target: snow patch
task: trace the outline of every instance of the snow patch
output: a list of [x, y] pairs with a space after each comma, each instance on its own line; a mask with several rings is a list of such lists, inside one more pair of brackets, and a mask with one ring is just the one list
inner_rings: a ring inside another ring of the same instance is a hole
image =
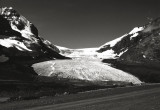
[[16, 40], [8, 39], [0, 39], [0, 45], [1, 45], [8, 48], [12, 47], [16, 47], [18, 50], [22, 51], [26, 50], [27, 51], [33, 51], [29, 49], [24, 45], [25, 44]]
[[98, 53], [97, 56], [98, 58], [109, 59], [116, 59], [118, 55], [118, 57], [119, 57], [124, 54], [124, 53], [128, 51], [128, 49], [125, 49], [127, 50], [120, 52], [122, 53], [117, 54], [113, 51], [115, 50], [110, 49], [112, 50], [108, 50], [102, 53]]
[[137, 32], [144, 30], [144, 27], [136, 27], [131, 31], [128, 33], [133, 36], [130, 37], [130, 40], [134, 39], [133, 38], [138, 36], [140, 34]]
[[55, 45], [58, 49], [63, 50], [68, 50], [69, 48], [64, 47], [56, 45]]
[[130, 30], [129, 34], [133, 34], [138, 32], [144, 30], [144, 27], [136, 27], [131, 31]]
[[11, 28], [16, 31], [20, 33], [21, 33], [22, 37], [26, 38], [27, 39], [37, 41], [36, 38], [30, 36], [34, 36], [33, 35], [29, 26], [25, 26], [25, 29], [23, 30], [19, 30], [13, 23], [12, 21], [11, 24]]
[[50, 67], [51, 67], [51, 71], [49, 72], [48, 77], [49, 75], [50, 77], [55, 70], [55, 66], [54, 68], [55, 63], [52, 63]]
[[84, 57], [82, 58], [86, 57], [93, 58], [93, 59], [98, 58], [103, 58], [108, 59], [112, 58], [110, 59], [115, 59], [117, 55], [118, 54], [115, 54], [114, 50], [111, 49], [101, 53], [99, 53], [96, 51], [100, 48], [89, 48], [75, 49], [71, 49], [63, 47], [57, 46], [55, 47], [57, 47], [61, 50], [66, 51], [70, 51], [68, 54], [67, 52], [62, 54], [68, 57], [75, 58], [77, 59], [78, 58]]
[[145, 54], [144, 56], [143, 54], [143, 58], [146, 58]]
[[93, 58], [97, 56], [97, 52], [95, 51], [99, 48], [89, 48], [75, 49], [71, 49], [63, 47], [57, 46], [55, 47], [59, 47], [57, 48], [61, 51], [67, 51], [63, 53], [60, 54], [67, 56], [68, 57], [76, 58], [81, 57], [92, 57]]
[[107, 45], [111, 45], [109, 46], [111, 47], [115, 46], [118, 42], [122, 40], [122, 38], [126, 37], [128, 34], [126, 34], [116, 39], [109, 42], [108, 42], [100, 47], [101, 48], [102, 48]]
[[120, 56], [119, 57], [124, 54], [124, 53], [128, 51], [128, 49], [126, 49], [126, 50], [122, 52], [118, 55], [116, 56]]
[[139, 34], [138, 33], [134, 33], [130, 38], [131, 41], [133, 38], [138, 36]]
[[99, 53], [97, 54], [99, 58], [104, 58], [111, 59], [115, 59], [117, 54], [116, 55], [112, 49], [110, 50], [108, 50], [102, 53]]

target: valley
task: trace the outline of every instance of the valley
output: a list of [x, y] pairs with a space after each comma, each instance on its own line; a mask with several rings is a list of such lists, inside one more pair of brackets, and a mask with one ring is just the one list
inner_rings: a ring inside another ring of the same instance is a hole
[[[88, 48], [72, 49], [52, 44], [52, 43], [39, 35], [39, 32], [35, 25], [33, 24], [11, 7], [2, 7], [0, 10], [0, 109], [6, 110], [13, 109], [17, 110], [20, 109], [29, 109], [34, 110], [47, 109], [49, 110], [53, 108], [69, 110], [76, 109], [80, 110], [84, 109], [99, 109], [108, 108], [112, 110], [126, 109], [135, 109], [134, 106], [140, 105], [138, 109], [146, 109], [159, 108], [160, 76], [160, 18], [153, 19], [153, 20], [142, 26], [136, 27], [129, 32], [121, 36], [98, 47]], [[112, 104], [116, 103], [117, 107]], [[146, 102], [147, 106], [144, 106]]]

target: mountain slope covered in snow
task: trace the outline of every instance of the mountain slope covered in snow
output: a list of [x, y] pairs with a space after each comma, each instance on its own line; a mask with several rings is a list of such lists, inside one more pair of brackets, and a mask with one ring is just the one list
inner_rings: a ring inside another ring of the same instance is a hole
[[160, 18], [158, 18], [151, 21], [147, 24], [140, 27], [136, 27], [128, 33], [127, 33], [122, 36], [99, 47], [95, 48], [74, 49], [70, 49], [62, 47], [58, 47], [60, 51], [63, 55], [68, 56], [72, 58], [79, 57], [79, 58], [84, 57], [89, 57], [95, 59], [102, 59], [102, 62], [111, 64], [113, 67], [117, 68], [134, 75], [141, 79], [141, 81], [148, 82], [160, 82], [160, 65]]
[[[141, 81], [148, 82], [160, 82], [160, 58], [160, 18], [158, 18], [150, 22], [142, 27], [133, 29], [133, 30], [113, 46], [112, 49], [117, 54], [123, 51], [124, 51], [124, 53], [118, 57], [116, 58], [118, 59], [112, 60], [112, 61], [106, 58], [102, 62], [111, 63], [117, 68], [130, 73], [140, 78]], [[107, 49], [107, 44], [106, 47], [101, 49], [100, 49], [102, 53], [106, 51]]]
[[135, 28], [130, 32], [129, 33], [122, 36], [103, 45], [99, 47], [93, 48], [74, 49], [64, 48], [66, 47], [57, 46], [59, 49], [61, 54], [66, 55], [64, 56], [75, 57], [86, 57], [90, 56], [90, 57], [92, 56], [94, 58], [111, 59], [116, 59], [118, 58], [128, 50], [129, 48], [130, 47], [136, 44], [140, 38], [136, 37], [141, 34], [144, 29], [144, 27], [137, 27]]
[[31, 59], [37, 59], [40, 57], [51, 59], [57, 58], [61, 59], [65, 58], [65, 57], [59, 54], [59, 49], [48, 41], [43, 39], [44, 38], [39, 37], [37, 28], [30, 22], [28, 20], [13, 9], [11, 7], [9, 8], [1, 8], [0, 11], [0, 50], [1, 48], [0, 56], [4, 56], [8, 57], [8, 61], [11, 58], [23, 57], [27, 57]]
[[[46, 77], [51, 80], [55, 81], [54, 77], [59, 80], [63, 79], [94, 82], [99, 81], [105, 82], [112, 81], [117, 81], [138, 84], [142, 81], [148, 82], [152, 82], [148, 76], [151, 75], [153, 79], [160, 76], [157, 72], [159, 72], [160, 56], [160, 37], [160, 19], [158, 18], [147, 24], [143, 26], [135, 28], [128, 33], [122, 36], [99, 47], [93, 48], [75, 49], [71, 49], [55, 45], [39, 36], [37, 28], [28, 20], [13, 9], [11, 8], [1, 8], [0, 11], [0, 67], [0, 79], [14, 79], [23, 80], [29, 78], [33, 80]], [[156, 72], [152, 74], [148, 73], [144, 74], [139, 73], [136, 69], [132, 69], [134, 65], [140, 71], [142, 71], [148, 67], [156, 68]], [[160, 82], [160, 80], [156, 80], [156, 82]]]
[[47, 40], [45, 40], [38, 35], [38, 31], [36, 27], [29, 21], [12, 8], [8, 8], [4, 7], [6, 8], [0, 8], [0, 79], [17, 80], [25, 80], [32, 79], [34, 75], [38, 75], [34, 71], [31, 65], [37, 62], [49, 60], [58, 59], [65, 59], [68, 58], [64, 56], [60, 54], [59, 53], [59, 49], [50, 42]]

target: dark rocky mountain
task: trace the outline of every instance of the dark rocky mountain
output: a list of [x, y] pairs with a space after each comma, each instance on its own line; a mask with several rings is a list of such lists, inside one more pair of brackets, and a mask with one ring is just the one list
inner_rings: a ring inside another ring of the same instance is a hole
[[109, 45], [105, 45], [97, 51], [100, 52], [102, 52], [107, 50], [108, 49], [113, 49], [115, 53], [119, 54], [120, 52], [125, 51], [122, 55], [113, 60], [106, 59], [102, 61], [105, 62], [109, 62], [111, 63], [118, 68], [127, 72], [131, 73], [136, 76], [140, 78], [142, 81], [149, 82], [160, 82], [160, 18], [158, 18], [154, 20], [143, 26], [139, 32], [139, 30], [135, 32], [132, 34], [126, 34], [125, 37], [124, 37], [112, 47], [109, 47]]
[[[24, 17], [11, 8], [1, 8], [0, 11], [0, 79], [7, 80], [35, 80], [39, 76], [43, 76], [39, 79], [52, 78], [50, 79], [58, 81], [61, 79], [73, 80], [76, 82], [80, 80], [92, 82], [103, 81], [110, 81], [131, 82], [136, 84], [142, 81], [147, 82], [160, 82], [160, 65], [159, 67], [160, 61], [160, 18], [158, 18], [141, 27], [137, 27], [127, 34], [124, 35], [99, 47], [95, 48], [75, 49], [71, 49], [54, 45], [47, 40], [45, 40], [39, 36], [37, 28], [30, 22]], [[64, 59], [59, 61], [58, 59]], [[64, 81], [60, 81], [61, 83]]]
[[15, 57], [29, 57], [32, 59], [36, 59], [40, 57], [42, 57], [52, 59], [57, 58], [62, 59], [66, 58], [65, 57], [59, 54], [59, 49], [48, 41], [43, 39], [44, 38], [39, 37], [37, 28], [30, 22], [24, 17], [11, 8], [2, 8], [0, 12], [1, 12], [0, 17], [0, 46], [1, 52], [0, 54], [10, 58]]
[[31, 66], [33, 64], [37, 62], [49, 60], [58, 59], [66, 59], [68, 58], [59, 54], [59, 49], [50, 42], [47, 40], [45, 40], [38, 35], [38, 31], [36, 27], [24, 17], [21, 15], [16, 11], [10, 7], [11, 8], [0, 8], [0, 79], [19, 79], [23, 80], [31, 77], [33, 75], [37, 75], [33, 70]]

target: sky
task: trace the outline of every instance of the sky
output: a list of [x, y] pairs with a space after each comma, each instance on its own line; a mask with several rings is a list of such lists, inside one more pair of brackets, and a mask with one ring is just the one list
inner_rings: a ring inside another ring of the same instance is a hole
[[156, 17], [160, 17], [160, 0], [0, 0], [0, 7], [12, 7], [25, 17], [30, 21], [38, 28], [40, 36], [52, 42], [53, 44], [65, 47], [72, 48], [85, 48], [98, 47], [102, 45], [107, 42], [119, 37], [127, 33], [133, 29], [133, 28], [138, 26], [142, 26], [148, 22], [149, 22], [149, 19], [155, 19]]

